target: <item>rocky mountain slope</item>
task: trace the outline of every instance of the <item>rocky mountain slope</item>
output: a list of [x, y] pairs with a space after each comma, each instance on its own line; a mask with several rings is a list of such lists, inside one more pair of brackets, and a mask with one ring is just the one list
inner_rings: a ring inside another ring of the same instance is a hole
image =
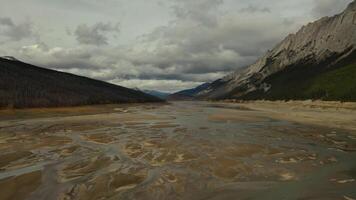
[[168, 98], [167, 97], [171, 94], [170, 93], [162, 92], [154, 90], [143, 90], [144, 93], [157, 97], [164, 100]]
[[356, 1], [353, 1], [346, 9], [345, 11], [332, 17], [326, 17], [302, 27], [297, 33], [291, 34], [287, 37], [273, 49], [269, 51], [255, 63], [247, 68], [243, 68], [219, 80], [212, 83], [210, 87], [202, 91], [197, 95], [199, 98], [212, 99], [224, 99], [228, 98], [239, 99], [314, 99], [337, 100], [349, 100], [356, 101], [356, 68]]
[[210, 83], [205, 83], [203, 84], [196, 87], [197, 88], [189, 89], [185, 90], [174, 93], [168, 96], [167, 99], [172, 101], [193, 100], [194, 100], [198, 94], [206, 89], [210, 86]]
[[42, 68], [21, 62], [11, 57], [0, 58], [0, 107], [14, 107], [18, 108], [39, 107], [73, 106], [95, 104], [122, 103], [127, 103], [150, 102], [161, 101], [160, 99], [144, 93], [104, 82], [70, 74]]

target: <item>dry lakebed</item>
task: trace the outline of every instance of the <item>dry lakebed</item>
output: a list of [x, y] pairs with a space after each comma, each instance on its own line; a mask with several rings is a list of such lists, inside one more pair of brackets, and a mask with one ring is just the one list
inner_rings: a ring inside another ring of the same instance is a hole
[[345, 107], [334, 109], [333, 105], [325, 106], [318, 105], [307, 106], [302, 103], [280, 103], [256, 102], [252, 103], [175, 102], [166, 104], [109, 105], [66, 108], [14, 110], [0, 110], [0, 200], [46, 200], [57, 199], [61, 200], [134, 199], [152, 200], [161, 199], [212, 199], [304, 199], [342, 199], [349, 200], [356, 199], [356, 114], [353, 109]]

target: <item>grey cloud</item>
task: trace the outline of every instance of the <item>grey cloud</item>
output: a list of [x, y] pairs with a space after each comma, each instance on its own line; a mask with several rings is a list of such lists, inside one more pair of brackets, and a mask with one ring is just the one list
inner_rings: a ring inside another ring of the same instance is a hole
[[165, 26], [158, 27], [149, 34], [144, 35], [132, 46], [115, 48], [110, 46], [103, 48], [99, 46], [108, 42], [105, 34], [113, 29], [113, 25], [100, 23], [92, 26], [80, 25], [74, 33], [80, 43], [93, 44], [95, 48], [86, 47], [69, 50], [50, 50], [50, 59], [46, 61], [47, 66], [107, 81], [111, 81], [115, 79], [126, 80], [130, 79], [149, 80], [172, 81], [179, 80], [189, 82], [205, 82], [214, 80], [241, 67], [251, 64], [261, 55], [270, 48], [285, 35], [295, 28], [285, 25], [283, 19], [276, 20], [275, 18], [262, 16], [256, 18], [253, 24], [248, 22], [235, 12], [220, 14], [223, 1], [219, 0], [204, 0], [191, 1], [185, 0], [181, 1], [175, 0], [175, 4], [172, 8], [176, 18]]
[[10, 26], [14, 26], [13, 22], [12, 22], [11, 18], [10, 18], [4, 17], [6, 18], [0, 18], [0, 24], [3, 25]]
[[315, 4], [314, 8], [312, 10], [313, 13], [316, 17], [331, 16], [336, 14], [343, 10], [348, 3], [352, 2], [352, 0], [314, 0], [314, 4]]
[[270, 8], [266, 7], [260, 7], [252, 5], [248, 5], [250, 6], [240, 9], [240, 12], [245, 13], [249, 13], [251, 14], [259, 12], [264, 13], [269, 13], [271, 12]]
[[287, 26], [294, 25], [296, 23], [295, 20], [286, 18], [284, 19], [283, 20], [283, 24]]
[[72, 30], [68, 27], [66, 27], [65, 30], [66, 34], [70, 36], [72, 36], [73, 35]]
[[[43, 66], [128, 86], [134, 86], [173, 91], [196, 85], [200, 83], [215, 80], [234, 70], [252, 63], [288, 34], [294, 32], [303, 24], [315, 19], [312, 15], [321, 15], [337, 12], [328, 10], [335, 5], [336, 0], [306, 0], [294, 1], [272, 0], [268, 2], [260, 0], [241, 1], [227, 0], [165, 0], [163, 6], [151, 8], [168, 10], [157, 10], [157, 17], [153, 11], [136, 13], [140, 6], [149, 9], [152, 1], [141, 1], [107, 0], [108, 4], [95, 0], [79, 0], [72, 8], [70, 0], [50, 2], [54, 6], [61, 3], [63, 10], [72, 9], [76, 15], [81, 16], [95, 10], [95, 5], [100, 4], [105, 11], [114, 4], [124, 3], [122, 7], [123, 12], [114, 16], [122, 22], [120, 37], [116, 40], [113, 36], [119, 32], [119, 25], [102, 22], [109, 20], [111, 16], [94, 13], [90, 20], [104, 21], [96, 24], [86, 24], [78, 17], [71, 23], [64, 22], [53, 35], [47, 32], [42, 38], [47, 44], [36, 41], [37, 45], [23, 46], [19, 57], [25, 61]], [[146, 17], [155, 20], [160, 16], [172, 15], [167, 19], [154, 23], [150, 21], [147, 26], [138, 26]], [[2, 31], [18, 24], [10, 19], [0, 19], [0, 27]], [[42, 22], [39, 27], [51, 27]], [[52, 40], [63, 37], [64, 42]], [[135, 12], [135, 16], [126, 14]], [[37, 0], [31, 0], [34, 5]], [[73, 43], [73, 37], [78, 41]], [[76, 45], [77, 42], [86, 45]], [[65, 27], [74, 27], [72, 30]], [[137, 35], [139, 39], [134, 40]], [[348, 0], [339, 0], [345, 2]], [[346, 5], [342, 3], [341, 7]]]
[[[187, 0], [176, 0], [176, 4], [172, 7], [176, 16], [181, 20], [194, 20], [192, 21], [198, 22], [203, 25], [211, 26], [216, 25], [217, 21], [217, 17], [219, 14], [218, 10], [221, 5], [222, 5], [224, 1], [222, 0], [193, 0], [195, 1]], [[178, 22], [180, 21], [175, 21]]]
[[110, 82], [121, 85], [131, 88], [136, 88], [154, 90], [158, 90], [166, 92], [174, 92], [189, 88], [192, 88], [202, 84], [202, 82], [180, 81], [182, 80], [147, 80], [133, 79], [129, 80], [123, 79], [117, 79], [110, 81]]
[[[158, 44], [154, 51], [144, 51], [127, 57], [135, 66], [144, 65], [152, 65], [164, 69], [170, 69], [179, 77], [178, 73], [200, 74], [204, 73], [221, 72], [229, 72], [252, 63], [261, 55], [274, 45], [294, 27], [284, 25], [284, 20], [277, 21], [270, 19], [260, 18], [258, 23], [247, 23], [243, 20], [236, 20], [235, 16], [218, 17], [219, 22], [215, 27], [205, 26], [195, 27], [201, 23], [200, 18], [191, 18], [188, 20], [184, 17], [177, 15], [176, 23], [174, 23], [169, 26], [159, 28], [151, 34], [146, 36], [143, 44], [150, 46], [149, 44]], [[272, 29], [269, 27], [277, 27]]]
[[16, 24], [11, 20], [13, 19], [9, 18], [5, 17], [6, 18], [0, 18], [0, 34], [1, 34], [10, 39], [14, 41], [18, 41], [27, 38], [34, 38], [36, 35], [33, 30], [33, 26], [31, 22], [30, 21], [26, 21], [21, 23]]
[[[93, 48], [89, 49], [85, 48], [65, 49], [57, 48], [51, 49], [47, 49], [41, 45], [37, 45], [24, 48], [22, 53], [27, 56], [24, 61], [28, 59], [39, 61], [33, 64], [59, 70], [73, 73], [90, 77], [106, 81], [110, 81], [116, 79], [128, 80], [131, 79], [150, 80], [171, 81], [177, 80], [184, 81], [203, 82], [212, 80], [220, 77], [226, 74], [213, 68], [210, 69], [198, 62], [196, 62], [196, 66], [192, 67], [188, 67], [189, 63], [172, 65], [172, 63], [166, 68], [160, 68], [155, 64], [133, 64], [131, 60], [122, 61], [128, 58], [119, 56], [122, 50], [115, 48], [106, 49], [105, 51], [97, 48]], [[226, 70], [231, 70], [232, 68]]]
[[110, 23], [106, 23], [100, 22], [93, 25], [94, 26], [89, 26], [85, 24], [82, 24], [77, 27], [74, 33], [78, 42], [81, 44], [95, 45], [98, 46], [103, 45], [107, 45], [108, 43], [108, 39], [107, 34], [110, 33], [115, 32], [119, 32], [119, 24], [113, 25]]
[[115, 78], [130, 79], [152, 80], [179, 80], [183, 81], [204, 82], [209, 82], [209, 81], [218, 79], [229, 73], [217, 72], [212, 72], [214, 73], [203, 72], [205, 73], [200, 72], [199, 74], [181, 73], [171, 74], [167, 74], [163, 73], [159, 74], [142, 73], [137, 76], [132, 75], [128, 75], [124, 76], [118, 75], [107, 80], [111, 80]]
[[[201, 1], [193, 2], [182, 1], [174, 6], [176, 18], [173, 22], [166, 26], [159, 27], [150, 34], [146, 34], [139, 43], [133, 49], [128, 49], [124, 58], [139, 70], [138, 74], [120, 76], [123, 78], [133, 78], [144, 79], [197, 81], [202, 82], [210, 81], [218, 78], [241, 67], [251, 64], [259, 57], [289, 33], [297, 29], [297, 25], [281, 18], [277, 18], [261, 16], [254, 19], [253, 23], [248, 22], [240, 16], [233, 13], [226, 13], [223, 15], [219, 15], [220, 11], [219, 9], [221, 1]], [[210, 4], [204, 9], [196, 5], [204, 5], [204, 2], [215, 2]], [[261, 13], [268, 12], [262, 8], [257, 8]], [[135, 48], [141, 49], [137, 52]], [[207, 11], [202, 14], [202, 10]]]

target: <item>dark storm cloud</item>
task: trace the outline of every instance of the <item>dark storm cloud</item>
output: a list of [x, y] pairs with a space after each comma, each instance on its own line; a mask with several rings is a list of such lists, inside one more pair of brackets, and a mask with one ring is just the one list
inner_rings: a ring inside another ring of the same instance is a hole
[[14, 23], [12, 19], [7, 17], [2, 17], [4, 18], [0, 18], [0, 34], [10, 39], [10, 40], [17, 41], [27, 38], [30, 38], [35, 37], [35, 34], [33, 30], [33, 26], [31, 22], [30, 21], [26, 21], [18, 24]]
[[108, 38], [106, 34], [109, 33], [115, 32], [119, 32], [119, 24], [113, 25], [110, 23], [106, 23], [100, 22], [93, 25], [94, 26], [89, 26], [86, 24], [82, 24], [77, 27], [74, 33], [78, 42], [81, 44], [95, 45], [98, 46], [103, 45], [107, 45], [108, 43]]

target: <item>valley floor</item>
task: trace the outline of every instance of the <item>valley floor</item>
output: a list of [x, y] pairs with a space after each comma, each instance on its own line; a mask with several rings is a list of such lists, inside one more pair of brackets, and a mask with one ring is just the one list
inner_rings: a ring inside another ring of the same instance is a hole
[[354, 110], [353, 104], [346, 104], [337, 109], [329, 103], [318, 105], [301, 102], [280, 103], [272, 102], [226, 103], [198, 102], [175, 102], [168, 104], [148, 104], [92, 106], [71, 108], [16, 110], [0, 110], [0, 200], [23, 199], [36, 200], [47, 199], [73, 200], [80, 199], [145, 199], [185, 199], [189, 200], [210, 199], [222, 200], [239, 199], [340, 199], [350, 200], [356, 199], [356, 130], [352, 123]]

